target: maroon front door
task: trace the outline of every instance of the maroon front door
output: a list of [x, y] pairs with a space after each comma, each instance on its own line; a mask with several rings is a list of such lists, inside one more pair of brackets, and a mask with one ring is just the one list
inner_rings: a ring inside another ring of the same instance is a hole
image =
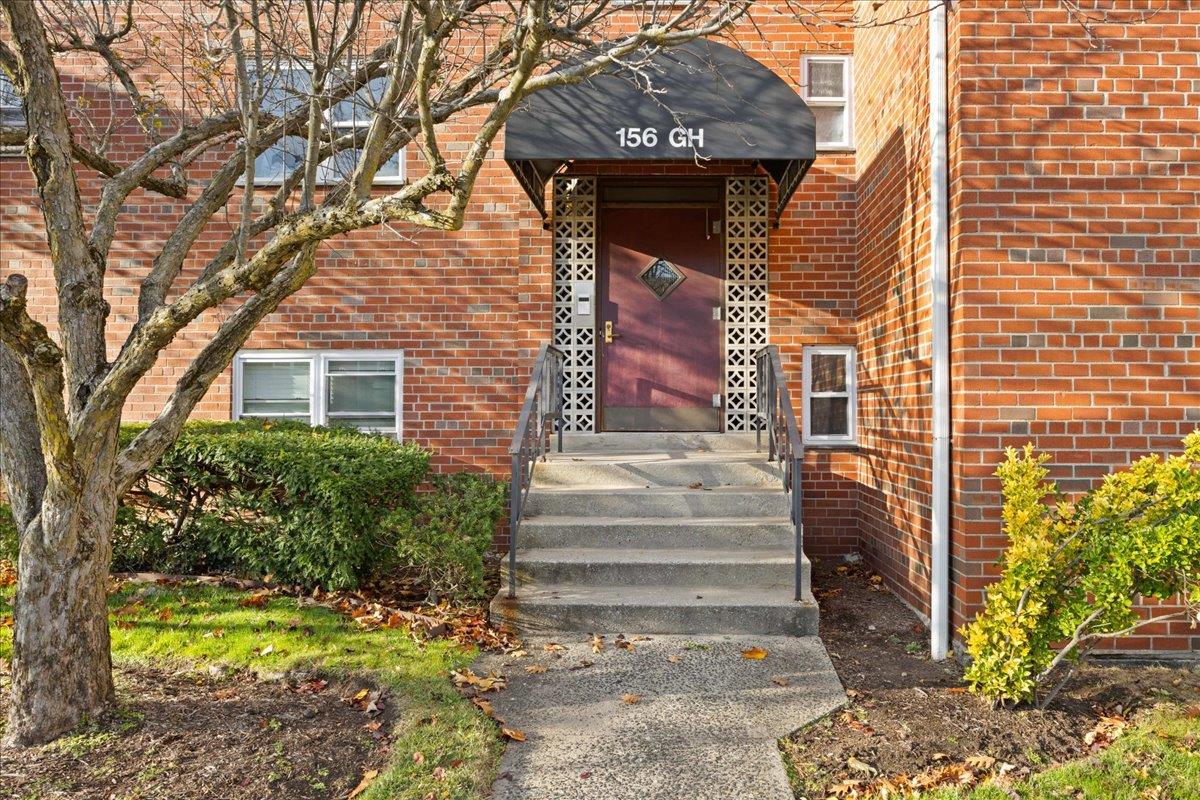
[[710, 226], [716, 212], [699, 208], [604, 208], [600, 218], [602, 303], [599, 331], [602, 372], [602, 421], [604, 430], [681, 431], [715, 431], [720, 429], [721, 358], [720, 313], [723, 272], [721, 236]]

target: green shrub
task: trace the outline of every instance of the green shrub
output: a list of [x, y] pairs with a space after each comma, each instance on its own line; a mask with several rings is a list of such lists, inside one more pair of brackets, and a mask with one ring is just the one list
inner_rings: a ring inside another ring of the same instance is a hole
[[[114, 535], [114, 569], [196, 572], [227, 571], [250, 576], [272, 575], [275, 581], [334, 589], [354, 587], [375, 568], [378, 557], [387, 549], [381, 522], [392, 510], [413, 508], [415, 490], [428, 471], [429, 454], [416, 446], [347, 429], [313, 428], [296, 422], [190, 422], [176, 442], [125, 497]], [[122, 438], [131, 439], [141, 428], [129, 425]]]
[[386, 527], [393, 538], [397, 566], [407, 572], [436, 599], [472, 600], [484, 595], [483, 557], [493, 543], [495, 530], [504, 510], [506, 487], [488, 476], [466, 473], [433, 477], [432, 490], [419, 496], [416, 514], [401, 510], [390, 516]]
[[963, 632], [972, 662], [965, 676], [972, 689], [998, 702], [1031, 701], [1048, 688], [1047, 703], [1069, 675], [1071, 666], [1103, 637], [1130, 633], [1145, 622], [1133, 610], [1137, 598], [1181, 598], [1191, 619], [1199, 619], [1196, 606], [1200, 603], [1200, 433], [1199, 429], [1185, 438], [1183, 454], [1162, 459], [1151, 455], [1134, 462], [1129, 469], [1106, 476], [1102, 484], [1072, 504], [1060, 495], [1054, 483], [1047, 481], [1046, 455], [1035, 456], [1030, 444], [1020, 453], [1010, 448], [996, 474], [1001, 480], [1004, 498], [1003, 520], [1010, 544], [1002, 559], [1003, 576], [988, 588], [985, 608]]

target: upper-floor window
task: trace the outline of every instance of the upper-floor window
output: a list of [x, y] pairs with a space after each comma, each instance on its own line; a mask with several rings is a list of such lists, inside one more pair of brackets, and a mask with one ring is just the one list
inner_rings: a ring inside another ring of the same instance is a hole
[[803, 440], [809, 444], [854, 444], [856, 440], [856, 405], [855, 348], [851, 346], [805, 346], [803, 353]]
[[25, 122], [21, 99], [17, 93], [14, 85], [7, 75], [0, 70], [0, 126], [7, 127], [19, 127], [24, 126]]
[[[264, 75], [262, 110], [276, 116], [287, 114], [306, 104], [311, 92], [311, 76], [306, 68], [284, 66]], [[333, 106], [325, 115], [331, 138], [337, 138], [356, 129], [368, 127], [386, 86], [387, 78], [380, 77], [371, 81], [352, 97]], [[254, 183], [259, 184], [278, 184], [303, 164], [306, 145], [304, 136], [285, 136], [264, 151], [256, 158]], [[336, 183], [351, 176], [361, 151], [354, 148], [341, 151], [317, 166], [317, 181], [326, 184]], [[375, 183], [394, 184], [404, 181], [404, 150], [402, 149], [380, 164], [375, 176]]]
[[802, 95], [813, 113], [816, 124], [817, 149], [847, 149], [853, 146], [853, 126], [851, 57], [847, 55], [815, 55], [802, 58]]
[[233, 418], [245, 417], [299, 420], [313, 425], [346, 426], [400, 437], [403, 353], [395, 351], [361, 350], [295, 351], [243, 351], [235, 358], [233, 377]]

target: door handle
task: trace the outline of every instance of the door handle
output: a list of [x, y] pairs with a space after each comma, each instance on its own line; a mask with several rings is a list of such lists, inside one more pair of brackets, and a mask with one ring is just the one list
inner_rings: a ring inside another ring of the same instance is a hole
[[612, 343], [614, 339], [621, 338], [622, 334], [618, 333], [613, 330], [613, 325], [612, 321], [606, 321], [604, 324], [604, 340], [606, 344]]

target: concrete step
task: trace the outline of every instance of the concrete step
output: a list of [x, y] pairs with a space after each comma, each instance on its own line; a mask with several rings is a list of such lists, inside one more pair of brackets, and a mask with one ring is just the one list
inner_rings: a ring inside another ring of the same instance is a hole
[[704, 486], [769, 486], [782, 485], [781, 470], [757, 454], [718, 455], [706, 454], [704, 458], [681, 458], [671, 454], [655, 454], [615, 456], [604, 454], [601, 461], [593, 457], [556, 458], [537, 464], [533, 473], [534, 487], [585, 487], [591, 485], [632, 488], [654, 486], [688, 487], [698, 482]]
[[532, 516], [523, 520], [519, 530], [518, 549], [570, 547], [652, 548], [691, 548], [708, 549], [728, 547], [745, 549], [791, 547], [794, 542], [794, 530], [788, 517], [704, 517], [666, 518], [579, 516]]
[[569, 454], [610, 452], [608, 453], [699, 452], [727, 452], [734, 451], [751, 452], [757, 450], [755, 434], [733, 433], [636, 433], [615, 432], [611, 433], [564, 433], [564, 450]]
[[[652, 586], [700, 585], [711, 587], [776, 586], [795, 585], [795, 561], [790, 549], [759, 550], [721, 549], [627, 549], [566, 547], [520, 551], [517, 560], [518, 584], [557, 584], [579, 586], [605, 586], [609, 585]], [[810, 567], [807, 559], [802, 557], [801, 564], [805, 586], [809, 585]], [[507, 580], [507, 561], [502, 566], [502, 582]]]
[[503, 588], [491, 605], [492, 620], [511, 624], [525, 634], [559, 630], [608, 633], [691, 634], [817, 635], [818, 607], [808, 592], [800, 601], [793, 600], [793, 587], [754, 585], [732, 588], [701, 585], [660, 586], [654, 587], [617, 585], [589, 586], [554, 584], [536, 584], [519, 587], [517, 599], [508, 599]]
[[745, 517], [786, 516], [790, 514], [790, 499], [780, 486], [721, 486], [710, 489], [681, 487], [634, 488], [618, 486], [590, 486], [586, 488], [568, 487], [542, 487], [531, 489], [523, 512], [525, 517], [537, 515], [627, 517]]

